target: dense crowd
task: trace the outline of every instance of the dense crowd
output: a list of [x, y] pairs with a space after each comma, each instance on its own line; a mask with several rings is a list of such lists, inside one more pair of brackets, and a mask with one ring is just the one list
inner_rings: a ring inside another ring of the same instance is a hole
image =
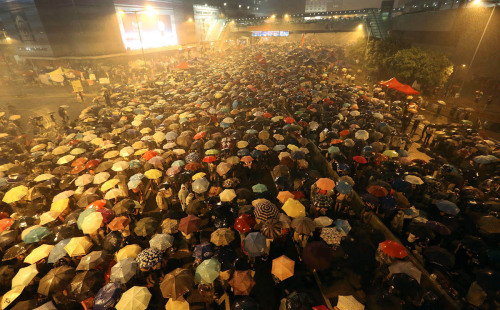
[[410, 98], [388, 92], [375, 85], [356, 85], [348, 70], [334, 66], [336, 48], [318, 45], [302, 48], [287, 44], [207, 51], [204, 55], [190, 59], [182, 69], [151, 75], [146, 82], [126, 85], [124, 78], [106, 88], [107, 99], [84, 109], [77, 120], [66, 119], [55, 140], [24, 133], [17, 117], [1, 114], [0, 204], [0, 309], [328, 309], [335, 306], [339, 309], [499, 309], [499, 194], [498, 143], [471, 129], [468, 123], [438, 125], [426, 121]]

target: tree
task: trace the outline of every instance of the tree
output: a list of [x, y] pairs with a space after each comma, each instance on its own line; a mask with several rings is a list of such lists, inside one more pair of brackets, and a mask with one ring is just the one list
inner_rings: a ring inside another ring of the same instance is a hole
[[453, 71], [453, 65], [449, 59], [443, 54], [435, 52], [423, 50], [419, 48], [410, 48], [397, 51], [393, 56], [387, 58], [385, 64], [386, 68], [391, 75], [395, 76], [403, 82], [411, 84], [416, 80], [421, 84], [422, 90], [428, 92], [437, 87], [441, 87], [447, 80]]

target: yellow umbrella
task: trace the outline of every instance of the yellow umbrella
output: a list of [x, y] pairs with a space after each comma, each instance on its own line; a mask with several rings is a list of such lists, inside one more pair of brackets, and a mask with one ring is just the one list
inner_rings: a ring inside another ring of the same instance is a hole
[[69, 204], [69, 198], [64, 198], [66, 199], [61, 199], [56, 201], [51, 204], [51, 208], [50, 211], [62, 213], [63, 212], [68, 208]]
[[117, 157], [120, 153], [120, 152], [116, 150], [111, 150], [113, 151], [110, 151], [104, 154], [104, 156], [102, 156], [106, 159], [109, 159]]
[[140, 132], [142, 134], [147, 134], [153, 131], [152, 130], [152, 129], [148, 127], [141, 129]]
[[15, 165], [11, 163], [6, 164], [2, 165], [0, 167], [0, 172], [4, 172], [7, 171], [12, 168], [16, 166]]
[[47, 145], [45, 144], [39, 144], [37, 145], [36, 145], [30, 149], [30, 153], [31, 151], [32, 153], [35, 152], [40, 151], [46, 148]]
[[93, 245], [93, 244], [90, 238], [86, 236], [82, 237], [73, 237], [69, 242], [64, 248], [69, 255], [71, 257], [78, 256], [82, 256], [88, 254], [89, 251]]
[[189, 304], [184, 298], [180, 297], [180, 298], [173, 300], [175, 299], [170, 298], [167, 303], [165, 307], [165, 310], [189, 310]]
[[33, 250], [32, 251], [25, 259], [24, 262], [30, 264], [34, 264], [39, 261], [47, 257], [52, 249], [54, 248], [54, 245], [43, 244]]
[[[39, 225], [44, 225], [51, 222], [56, 220], [61, 213], [62, 212], [53, 211], [49, 211], [44, 213], [40, 216], [40, 221]], [[57, 203], [60, 201], [56, 202]]]
[[94, 212], [86, 216], [82, 222], [81, 227], [84, 234], [92, 234], [96, 232], [98, 230], [101, 225], [103, 221], [103, 217], [101, 212]]
[[237, 142], [236, 146], [238, 147], [236, 148], [242, 149], [247, 147], [249, 143], [246, 141], [239, 141], [240, 142]]
[[114, 188], [110, 190], [106, 193], [104, 199], [108, 200], [110, 199], [114, 199], [120, 197], [126, 197], [127, 195], [128, 194], [121, 189], [119, 188]]
[[202, 172], [200, 172], [192, 176], [192, 179], [193, 181], [204, 177], [206, 176], [206, 173]]
[[127, 157], [133, 155], [135, 151], [133, 147], [128, 146], [123, 148], [120, 151], [120, 156], [123, 157]]
[[136, 244], [132, 244], [126, 246], [122, 248], [115, 254], [115, 258], [116, 262], [118, 262], [123, 259], [126, 258], [130, 258], [135, 259], [142, 250], [140, 246]]
[[53, 197], [53, 202], [54, 202], [68, 198], [72, 196], [76, 192], [72, 190], [68, 190], [63, 192], [62, 192]]
[[54, 178], [55, 176], [51, 174], [42, 174], [38, 176], [33, 180], [36, 182], [41, 182]]
[[24, 288], [24, 286], [18, 286], [5, 293], [1, 299], [0, 306], [1, 309], [6, 309], [11, 303], [15, 301], [17, 297], [21, 294]]
[[58, 165], [63, 165], [68, 163], [74, 160], [75, 158], [75, 156], [73, 155], [68, 155], [61, 157], [57, 162]]
[[70, 154], [73, 155], [78, 155], [82, 154], [86, 152], [86, 150], [82, 148], [76, 148], [72, 150], [71, 150]]
[[287, 148], [293, 152], [294, 151], [298, 151], [299, 149], [297, 146], [292, 144], [288, 144], [287, 147]]
[[162, 176], [162, 172], [160, 170], [156, 169], [151, 169], [147, 171], [144, 174], [146, 178], [156, 180], [154, 179], [158, 179]]
[[65, 146], [59, 146], [55, 148], [52, 150], [52, 154], [56, 155], [60, 155], [68, 152], [72, 149], [71, 148], [70, 146], [63, 145]]
[[289, 198], [284, 204], [282, 208], [283, 211], [289, 216], [293, 218], [303, 217], [306, 216], [305, 207], [299, 201], [292, 198]]
[[2, 200], [3, 202], [8, 203], [13, 203], [23, 199], [27, 194], [28, 192], [28, 187], [21, 185], [20, 185], [9, 190], [4, 196]]
[[107, 181], [103, 184], [102, 185], [100, 189], [103, 192], [105, 192], [115, 187], [120, 181], [121, 180], [115, 179], [114, 178]]
[[260, 144], [262, 145], [258, 145], [254, 148], [260, 151], [264, 151], [263, 152], [270, 150], [269, 149], [266, 145], [264, 145]]
[[20, 287], [24, 287], [28, 285], [34, 278], [38, 273], [38, 271], [36, 265], [37, 264], [33, 264], [26, 267], [19, 269], [19, 270], [12, 280], [11, 284], [13, 289], [14, 288], [20, 286]]
[[280, 191], [277, 197], [277, 198], [280, 202], [284, 204], [288, 199], [296, 197], [291, 192], [287, 191]]
[[103, 144], [104, 140], [102, 138], [96, 137], [98, 138], [95, 138], [90, 141], [93, 145], [100, 146]]
[[144, 142], [140, 141], [135, 142], [133, 145], [132, 143], [132, 147], [136, 150], [141, 149], [143, 149], [145, 146]]

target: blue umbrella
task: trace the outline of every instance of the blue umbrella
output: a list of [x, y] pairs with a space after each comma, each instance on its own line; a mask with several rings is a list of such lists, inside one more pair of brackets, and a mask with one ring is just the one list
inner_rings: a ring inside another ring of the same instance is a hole
[[239, 103], [238, 102], [237, 100], [234, 100], [232, 104], [232, 108], [235, 109], [237, 108]]
[[352, 186], [348, 183], [344, 181], [339, 181], [336, 186], [335, 188], [339, 193], [343, 194], [347, 194], [351, 193], [352, 189]]
[[447, 200], [440, 200], [436, 202], [436, 206], [437, 206], [439, 210], [447, 214], [453, 215], [457, 215], [458, 214], [460, 210], [456, 205], [456, 204]]
[[52, 264], [57, 262], [60, 259], [68, 254], [64, 248], [70, 241], [72, 239], [70, 238], [61, 241], [56, 244], [54, 248], [50, 251], [47, 262]]
[[153, 267], [162, 261], [164, 252], [158, 249], [154, 248], [148, 248], [139, 253], [136, 258], [136, 262], [138, 263], [138, 268], [148, 269]]
[[371, 152], [373, 151], [373, 147], [369, 145], [368, 145], [364, 147], [363, 146], [362, 152]]
[[390, 211], [395, 209], [397, 204], [396, 200], [391, 196], [386, 196], [381, 199], [381, 205], [384, 210]]
[[247, 254], [251, 257], [257, 257], [263, 255], [267, 247], [266, 238], [266, 237], [259, 232], [252, 232], [247, 235], [243, 242], [244, 244], [244, 249]]
[[199, 260], [203, 260], [211, 258], [214, 254], [214, 245], [208, 242], [203, 242], [203, 243], [196, 245], [193, 252], [193, 257], [194, 257]]
[[34, 229], [33, 229], [26, 234], [26, 235], [23, 239], [23, 240], [26, 244], [38, 242], [50, 234], [50, 230], [46, 227], [38, 227]]
[[225, 128], [226, 128], [230, 127], [230, 124], [223, 122], [221, 122], [220, 125], [220, 127]]
[[120, 283], [116, 282], [110, 282], [100, 289], [95, 296], [94, 299], [93, 310], [104, 310], [111, 309], [113, 305], [117, 302], [120, 296], [122, 291]]
[[342, 231], [346, 234], [350, 233], [351, 227], [348, 221], [346, 220], [341, 219], [337, 219], [334, 223], [335, 228], [337, 228], [337, 230]]
[[88, 208], [79, 215], [77, 221], [77, 225], [80, 230], [82, 230], [82, 226], [81, 226], [85, 218], [86, 217], [92, 213], [96, 212], [96, 209], [92, 208]]

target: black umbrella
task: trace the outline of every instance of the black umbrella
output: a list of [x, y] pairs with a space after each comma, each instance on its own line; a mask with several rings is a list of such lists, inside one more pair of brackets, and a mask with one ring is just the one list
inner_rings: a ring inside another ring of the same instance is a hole
[[32, 300], [19, 301], [16, 305], [11, 308], [11, 310], [20, 310], [33, 309], [37, 307], [38, 301], [34, 299], [30, 299]]
[[0, 266], [0, 285], [3, 286], [10, 286], [12, 279], [16, 273], [16, 268], [15, 270], [14, 266], [8, 265], [3, 265], [5, 266]]
[[85, 208], [90, 204], [95, 201], [101, 199], [97, 194], [88, 194], [90, 195], [85, 195], [80, 198], [77, 203], [77, 205], [81, 208]]
[[23, 217], [19, 217], [10, 227], [10, 229], [15, 230], [23, 230], [29, 227], [34, 225], [37, 219], [37, 218], [32, 217], [28, 216], [21, 216]]
[[69, 292], [76, 300], [80, 302], [94, 295], [104, 283], [104, 279], [103, 272], [95, 270], [91, 270], [87, 271], [81, 272], [74, 277], [70, 284]]
[[435, 264], [446, 268], [449, 269], [453, 268], [453, 267], [455, 263], [455, 259], [454, 255], [445, 249], [438, 246], [430, 246], [424, 250], [423, 255], [426, 258], [427, 262]]
[[476, 280], [481, 287], [487, 294], [491, 296], [495, 296], [500, 290], [500, 273], [493, 270], [483, 269], [476, 272]]
[[15, 230], [6, 230], [1, 233], [0, 234], [0, 248], [5, 248], [10, 245], [15, 241], [19, 234], [19, 231]]
[[58, 267], [51, 270], [40, 280], [38, 289], [38, 293], [47, 296], [53, 292], [59, 292], [65, 290], [75, 275], [75, 270], [68, 266], [63, 265], [63, 266]]
[[225, 247], [222, 247], [217, 250], [216, 251], [214, 256], [221, 264], [221, 270], [228, 270], [232, 268], [235, 260], [238, 257], [232, 248], [228, 246]]
[[158, 227], [158, 222], [152, 217], [146, 217], [141, 219], [136, 223], [136, 225], [133, 231], [137, 234], [136, 235], [145, 237], [146, 236], [154, 234], [156, 230]]
[[72, 225], [76, 224], [78, 219], [80, 215], [84, 210], [85, 209], [77, 209], [73, 211], [70, 214], [65, 217], [64, 222], [64, 223], [68, 225]]
[[135, 205], [134, 201], [132, 199], [128, 199], [128, 198], [120, 201], [113, 206], [112, 211], [117, 215], [125, 214], [129, 214], [133, 212]]
[[414, 303], [419, 303], [422, 295], [422, 291], [420, 285], [417, 280], [404, 273], [395, 273], [390, 278], [390, 282], [391, 286], [390, 291], [397, 294], [402, 298], [410, 301]]
[[231, 308], [233, 310], [257, 310], [260, 308], [258, 302], [256, 301], [252, 298], [248, 296], [244, 297], [236, 300], [233, 304]]
[[78, 229], [76, 225], [64, 224], [51, 228], [51, 233], [45, 239], [48, 243], [53, 244], [55, 244], [65, 239], [74, 237], [78, 237], [83, 235], [82, 231]]
[[20, 243], [13, 246], [6, 251], [2, 259], [2, 261], [4, 261], [14, 259], [28, 252], [32, 247], [32, 245], [28, 245], [23, 242], [20, 242]]
[[117, 231], [113, 231], [106, 235], [106, 236], [103, 242], [103, 250], [113, 253], [117, 251], [122, 247], [123, 237], [121, 233]]

